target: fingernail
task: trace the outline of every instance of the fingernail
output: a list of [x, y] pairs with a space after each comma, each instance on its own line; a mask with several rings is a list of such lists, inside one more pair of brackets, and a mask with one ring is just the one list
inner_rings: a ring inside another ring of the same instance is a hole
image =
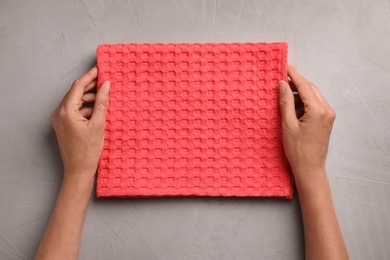
[[103, 84], [103, 90], [105, 94], [108, 94], [110, 90], [110, 81], [105, 81]]
[[279, 90], [281, 94], [282, 92], [282, 94], [286, 92], [287, 88], [286, 87], [285, 82], [281, 81], [279, 83]]

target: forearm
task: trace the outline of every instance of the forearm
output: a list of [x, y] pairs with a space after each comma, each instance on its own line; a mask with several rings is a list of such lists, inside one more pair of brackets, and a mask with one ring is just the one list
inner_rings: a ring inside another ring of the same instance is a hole
[[298, 177], [296, 181], [301, 206], [304, 228], [305, 241], [306, 259], [314, 259], [318, 260], [325, 259], [349, 259], [348, 255], [337, 220], [332, 201], [330, 188], [325, 171], [310, 175], [304, 175], [308, 178], [300, 180]]
[[93, 174], [83, 175], [79, 174], [75, 175], [68, 174], [70, 175], [65, 175], [57, 200], [56, 204], [47, 228], [37, 252], [35, 259], [77, 259], [79, 252], [83, 226], [85, 216], [88, 203], [93, 185], [94, 176]]

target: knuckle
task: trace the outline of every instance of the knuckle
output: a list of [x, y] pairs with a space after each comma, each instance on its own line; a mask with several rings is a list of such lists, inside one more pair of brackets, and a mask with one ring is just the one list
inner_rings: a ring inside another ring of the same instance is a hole
[[68, 116], [68, 112], [66, 108], [62, 107], [61, 107], [58, 112], [58, 117], [60, 120], [66, 118]]
[[75, 81], [74, 79], [72, 86], [79, 85], [80, 81], [80, 79], [76, 79]]
[[290, 101], [288, 98], [281, 98], [279, 101], [279, 103], [281, 107], [285, 107], [289, 105]]
[[329, 110], [329, 113], [328, 117], [329, 115], [329, 120], [333, 122], [335, 121], [336, 117], [336, 113], [331, 107]]
[[302, 76], [301, 81], [303, 82], [301, 83], [309, 86], [311, 86], [312, 82], [311, 84], [311, 81], [310, 81], [306, 78]]
[[327, 116], [327, 110], [325, 108], [321, 107], [318, 111], [318, 114], [323, 118]]
[[307, 79], [307, 83], [310, 87], [315, 88], [316, 88], [315, 84], [312, 82], [308, 80]]
[[317, 115], [324, 120], [326, 120], [332, 122], [334, 121], [336, 117], [336, 113], [335, 112], [332, 108], [328, 107], [321, 106], [316, 109]]
[[101, 99], [98, 101], [99, 105], [100, 105], [106, 108], [108, 107], [109, 103], [108, 99]]
[[304, 78], [300, 78], [299, 80], [298, 78], [296, 85], [299, 86], [303, 86], [307, 84], [307, 82]]
[[323, 106], [316, 104], [317, 105], [312, 105], [311, 108], [312, 108], [311, 110], [313, 114], [316, 117], [320, 119], [325, 119], [325, 118], [327, 114], [326, 110]]
[[56, 110], [52, 112], [50, 116], [50, 121], [53, 123], [55, 121], [56, 117]]
[[280, 101], [280, 103], [279, 101], [280, 107], [284, 108], [287, 107], [289, 102], [287, 101]]

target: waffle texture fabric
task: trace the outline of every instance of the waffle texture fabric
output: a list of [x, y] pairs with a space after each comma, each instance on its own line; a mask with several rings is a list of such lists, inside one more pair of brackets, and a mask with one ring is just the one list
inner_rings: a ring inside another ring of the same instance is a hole
[[106, 121], [104, 147], [98, 168], [96, 192], [97, 197], [144, 197], [167, 196], [273, 196], [285, 198], [293, 198], [293, 183], [288, 164], [283, 154], [278, 103], [278, 81], [287, 79], [287, 43], [248, 43], [212, 44], [109, 44], [99, 45], [97, 50], [98, 86], [108, 79], [111, 83], [110, 100]]

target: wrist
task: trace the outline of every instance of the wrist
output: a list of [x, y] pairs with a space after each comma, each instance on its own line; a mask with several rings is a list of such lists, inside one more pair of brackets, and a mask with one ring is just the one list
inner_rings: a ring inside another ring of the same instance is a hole
[[322, 193], [327, 190], [329, 190], [329, 185], [325, 169], [320, 169], [316, 171], [309, 171], [305, 172], [301, 171], [294, 172], [294, 177], [298, 193], [301, 196], [308, 197], [312, 197]]
[[97, 170], [97, 166], [90, 167], [80, 166], [74, 164], [70, 165], [68, 164], [64, 164], [64, 177], [69, 176], [78, 176], [81, 178], [93, 178], [95, 175]]
[[89, 199], [93, 188], [94, 181], [94, 177], [92, 176], [77, 174], [64, 175], [64, 177], [61, 186], [59, 198], [66, 201], [72, 201], [77, 200], [80, 205], [84, 203], [81, 202], [85, 201], [86, 204]]
[[95, 172], [93, 171], [88, 171], [70, 172], [64, 171], [64, 174], [62, 183], [63, 185], [69, 183], [80, 185], [88, 185], [93, 184]]

